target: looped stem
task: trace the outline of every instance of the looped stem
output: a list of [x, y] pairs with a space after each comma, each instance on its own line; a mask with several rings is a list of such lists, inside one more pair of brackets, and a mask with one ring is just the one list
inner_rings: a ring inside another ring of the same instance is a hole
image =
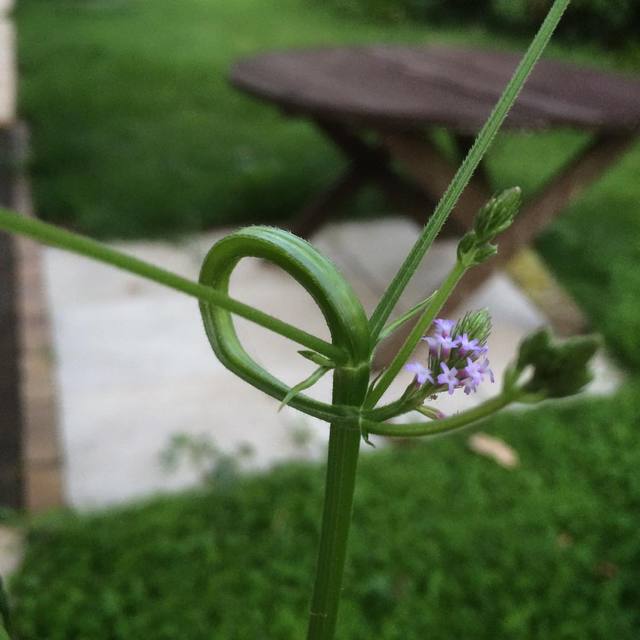
[[[206, 258], [201, 273], [200, 282], [227, 294], [231, 273], [243, 257], [256, 257], [268, 260], [281, 267], [303, 286], [316, 302], [328, 325], [333, 344], [346, 354], [345, 361], [337, 363], [334, 373], [332, 406], [319, 402], [302, 394], [292, 396], [291, 389], [255, 362], [242, 346], [236, 333], [231, 314], [222, 308], [202, 302], [200, 306], [205, 328], [214, 352], [224, 365], [249, 383], [281, 401], [287, 397], [290, 405], [308, 414], [325, 419], [344, 416], [345, 411], [360, 412], [369, 383], [371, 348], [368, 321], [358, 298], [333, 264], [302, 239], [278, 229], [262, 227], [250, 227], [226, 237], [213, 247]], [[346, 551], [361, 434], [358, 416], [352, 414], [355, 419], [346, 423], [333, 420], [330, 433], [325, 503], [318, 564], [308, 634], [310, 640], [330, 639], [334, 635]]]
[[[242, 229], [224, 238], [214, 245], [205, 259], [200, 276], [200, 283], [227, 295], [231, 274], [241, 259], [247, 257], [256, 257], [272, 262], [283, 269], [304, 287], [317, 304], [327, 323], [333, 344], [344, 355], [334, 371], [334, 386], [341, 370], [357, 371], [369, 376], [370, 344], [368, 322], [361, 304], [355, 293], [333, 264], [307, 242], [281, 229], [259, 226]], [[235, 330], [232, 314], [224, 308], [201, 301], [200, 307], [205, 329], [213, 350], [222, 364], [256, 388], [281, 401], [288, 397], [292, 388], [273, 376], [253, 359], [242, 346]], [[350, 422], [357, 419], [359, 405], [329, 404], [317, 401], [303, 394], [299, 394], [289, 400], [289, 405], [309, 415], [331, 422]]]

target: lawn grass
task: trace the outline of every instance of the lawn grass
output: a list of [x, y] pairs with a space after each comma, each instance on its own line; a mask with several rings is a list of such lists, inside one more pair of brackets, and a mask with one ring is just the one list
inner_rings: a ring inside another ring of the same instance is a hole
[[[340, 162], [334, 150], [306, 122], [287, 120], [276, 110], [236, 92], [225, 79], [233, 60], [262, 50], [335, 43], [448, 41], [489, 46], [523, 46], [525, 42], [493, 37], [481, 29], [429, 30], [423, 26], [366, 24], [337, 15], [305, 0], [235, 0], [229, 3], [212, 0], [56, 0], [26, 0], [18, 5], [21, 111], [33, 130], [33, 161], [31, 169], [38, 210], [43, 217], [73, 226], [97, 237], [145, 237], [245, 221], [285, 219], [337, 172]], [[550, 139], [546, 149], [553, 163], [564, 148], [561, 141]], [[542, 159], [531, 171], [548, 166]], [[514, 157], [510, 152], [504, 163], [510, 165]]]
[[[640, 540], [636, 521], [640, 507], [639, 384], [630, 384], [627, 390], [607, 400], [590, 399], [495, 417], [485, 429], [506, 439], [520, 454], [521, 466], [509, 471], [468, 451], [464, 435], [366, 455], [361, 462], [339, 635], [342, 640], [444, 640], [545, 639], [636, 640], [640, 631]], [[25, 564], [12, 585], [21, 640], [104, 640], [245, 639], [294, 640], [304, 637], [321, 506], [323, 471], [319, 465], [289, 465], [204, 492], [186, 494], [89, 517], [61, 513], [31, 526]]]
[[386, 39], [421, 41], [427, 37], [423, 29], [407, 27], [392, 30], [341, 20], [328, 11], [306, 5], [302, 0], [235, 0], [229, 3], [212, 0], [153, 0], [86, 2], [27, 0], [19, 5], [21, 80], [21, 109], [33, 129], [33, 180], [39, 213], [45, 218], [69, 224], [96, 236], [140, 237], [196, 230], [214, 225], [286, 218], [313, 192], [334, 174], [338, 165], [337, 155], [307, 123], [286, 120], [276, 110], [247, 98], [228, 86], [226, 77], [233, 60], [262, 50], [316, 44], [375, 41]]

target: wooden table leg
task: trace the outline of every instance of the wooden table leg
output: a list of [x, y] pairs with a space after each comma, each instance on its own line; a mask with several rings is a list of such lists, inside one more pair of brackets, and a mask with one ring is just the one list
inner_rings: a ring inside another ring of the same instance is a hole
[[[18, 509], [41, 510], [60, 506], [64, 500], [58, 432], [53, 364], [43, 285], [40, 248], [34, 241], [0, 233], [0, 506]], [[26, 131], [22, 124], [18, 123], [0, 130], [0, 203], [26, 216], [33, 216], [28, 183], [21, 170], [27, 150]]]
[[[454, 310], [470, 295], [474, 292], [497, 270], [505, 266], [530, 244], [539, 232], [546, 226], [570, 203], [601, 176], [636, 142], [635, 136], [603, 135], [597, 137], [584, 151], [574, 158], [527, 203], [511, 228], [501, 236], [499, 241], [500, 249], [498, 256], [481, 266], [469, 271], [459, 285], [443, 311], [444, 316]], [[431, 193], [443, 193], [457, 169], [444, 158], [432, 144], [406, 135], [384, 134], [380, 136], [388, 149], [403, 165], [412, 177]], [[465, 191], [452, 215], [465, 229], [470, 227], [476, 212], [486, 201], [491, 190], [481, 174], [474, 177]], [[380, 349], [375, 361], [381, 366], [393, 355], [411, 327], [409, 326]]]
[[551, 179], [531, 201], [526, 204], [514, 223], [499, 239], [500, 252], [496, 257], [483, 265], [468, 272], [447, 305], [447, 309], [452, 309], [459, 305], [469, 294], [475, 290], [495, 271], [508, 263], [522, 249], [528, 246], [542, 230], [552, 222], [554, 218], [598, 179], [636, 142], [633, 136], [620, 136], [604, 135], [598, 137], [580, 154], [567, 163], [557, 176]]
[[[416, 183], [397, 174], [390, 165], [391, 155], [384, 147], [369, 143], [343, 125], [317, 119], [316, 125], [342, 152], [350, 163], [348, 169], [325, 190], [304, 207], [292, 223], [291, 230], [301, 237], [308, 238], [320, 228], [343, 205], [368, 183], [374, 184], [382, 193], [393, 208], [408, 215], [419, 224], [423, 224], [429, 214], [435, 207], [436, 201], [429, 192]], [[461, 228], [457, 220], [451, 219], [442, 231], [448, 236], [459, 235]]]
[[317, 119], [315, 123], [322, 133], [328, 138], [343, 152], [349, 163], [348, 169], [327, 189], [310, 202], [295, 219], [291, 226], [291, 230], [300, 237], [308, 238], [324, 224], [348, 199], [353, 197], [365, 184], [371, 180], [374, 172], [386, 169], [389, 159], [389, 154], [384, 149], [372, 147], [343, 125], [334, 122]]
[[354, 163], [328, 188], [310, 201], [296, 217], [291, 225], [291, 231], [300, 237], [309, 238], [334, 215], [341, 206], [357, 193], [360, 188], [369, 180], [369, 176], [360, 169], [358, 165]]
[[[379, 131], [378, 135], [383, 145], [415, 182], [437, 202], [449, 185], [457, 169], [455, 165], [444, 157], [439, 149], [430, 141], [408, 133], [401, 134]], [[491, 187], [477, 174], [472, 179], [462, 195], [451, 217], [464, 229], [468, 229], [473, 220], [475, 213], [487, 200], [491, 193]], [[426, 225], [427, 217], [421, 222]]]

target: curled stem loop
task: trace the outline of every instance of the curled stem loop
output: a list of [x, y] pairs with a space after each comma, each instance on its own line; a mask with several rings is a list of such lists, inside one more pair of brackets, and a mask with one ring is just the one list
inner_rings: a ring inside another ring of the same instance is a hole
[[[336, 364], [336, 370], [362, 370], [368, 376], [370, 353], [370, 343], [367, 317], [357, 295], [332, 263], [307, 242], [281, 229], [261, 226], [252, 226], [230, 234], [214, 245], [206, 257], [201, 270], [200, 283], [222, 294], [228, 294], [229, 283], [232, 272], [242, 258], [257, 257], [274, 263], [285, 271], [304, 287], [317, 304], [328, 326], [334, 347], [344, 354], [344, 360]], [[331, 422], [357, 420], [357, 407], [323, 403], [301, 393], [291, 395], [292, 388], [276, 378], [253, 359], [242, 345], [236, 332], [231, 312], [220, 306], [201, 300], [200, 307], [206, 333], [217, 357], [226, 367], [250, 384], [282, 402], [286, 399], [289, 405], [309, 415]]]

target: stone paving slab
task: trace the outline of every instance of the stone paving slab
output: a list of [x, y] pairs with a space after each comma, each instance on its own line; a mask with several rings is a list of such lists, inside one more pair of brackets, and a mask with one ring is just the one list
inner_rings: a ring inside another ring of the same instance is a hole
[[10, 3], [0, 1], [0, 126], [8, 126], [14, 123], [16, 116], [16, 81], [15, 48], [15, 30], [11, 21], [4, 18], [5, 13], [9, 8]]
[[[208, 434], [223, 451], [233, 452], [240, 443], [250, 443], [255, 452], [250, 465], [263, 468], [285, 458], [322, 455], [326, 445], [327, 425], [286, 408], [278, 414], [276, 402], [228, 373], [213, 356], [204, 334], [196, 302], [124, 273], [50, 249], [46, 251], [46, 274], [58, 368], [66, 493], [71, 504], [80, 507], [99, 506], [194, 484], [197, 472], [186, 467], [171, 475], [160, 465], [160, 454], [176, 433]], [[416, 237], [416, 226], [400, 218], [330, 225], [319, 234], [315, 243], [339, 265], [362, 299], [370, 312]], [[498, 377], [495, 389], [488, 384], [470, 401], [462, 393], [440, 404], [449, 413], [493, 395], [520, 338], [545, 322], [543, 317], [505, 275], [497, 275], [469, 303], [469, 308], [488, 307], [494, 318], [494, 333], [490, 342], [492, 364]], [[277, 268], [254, 259], [242, 261], [232, 279], [232, 294], [311, 332], [328, 337], [323, 321], [307, 293]], [[237, 330], [249, 350], [275, 375], [292, 385], [310, 373], [314, 367], [296, 354], [296, 345], [240, 319]], [[225, 232], [203, 234], [179, 243], [134, 243], [117, 245], [130, 253], [194, 278], [208, 249]], [[451, 264], [456, 250], [453, 243], [437, 243], [404, 298], [406, 308], [434, 287]], [[619, 375], [603, 357], [593, 391], [606, 392], [615, 387]], [[318, 398], [329, 400], [331, 380], [328, 375], [311, 392]], [[312, 442], [303, 448], [296, 438], [305, 431]], [[395, 393], [409, 382], [408, 374], [395, 387]]]
[[5, 581], [16, 571], [22, 559], [24, 536], [22, 531], [18, 528], [2, 524], [0, 527], [0, 577]]

